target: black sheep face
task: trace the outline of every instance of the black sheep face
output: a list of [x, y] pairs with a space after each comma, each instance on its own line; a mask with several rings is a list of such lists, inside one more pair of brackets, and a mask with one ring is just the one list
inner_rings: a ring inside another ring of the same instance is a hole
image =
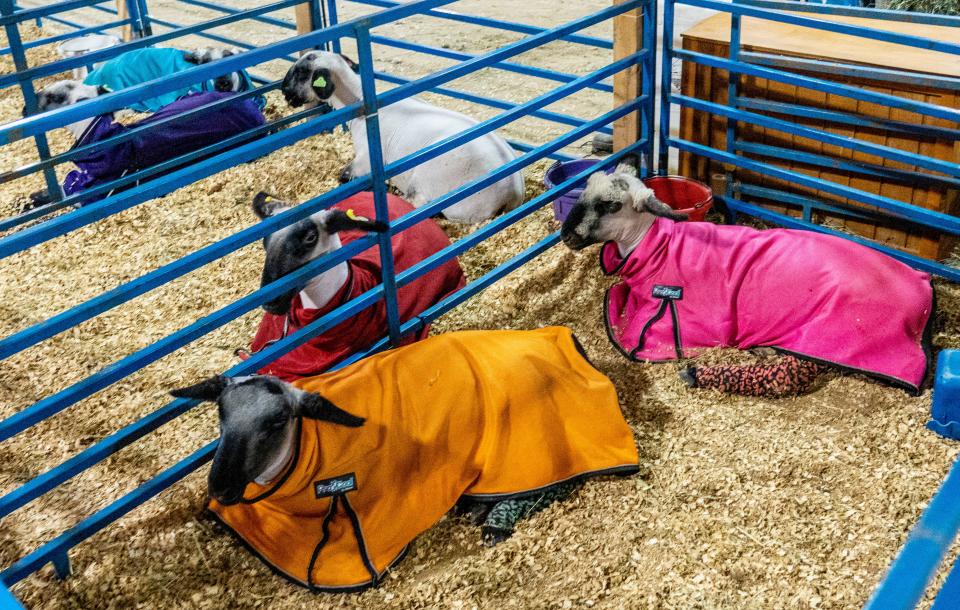
[[[202, 65], [239, 54], [241, 50], [237, 48], [203, 47], [191, 52], [186, 53], [185, 57], [186, 61], [198, 65]], [[217, 92], [237, 92], [241, 91], [246, 81], [243, 77], [241, 71], [236, 71], [225, 75], [217, 76], [214, 80], [214, 87]]]
[[687, 220], [686, 214], [676, 212], [666, 204], [657, 199], [653, 191], [638, 178], [636, 167], [622, 162], [611, 175], [601, 171], [594, 173], [588, 178], [587, 185], [562, 225], [561, 237], [565, 245], [574, 250], [579, 250], [593, 244], [614, 240], [625, 234], [640, 221], [645, 214], [670, 218], [674, 220]]
[[[387, 227], [381, 223], [337, 210], [322, 210], [300, 221], [276, 231], [264, 239], [265, 259], [261, 282], [261, 288], [297, 270], [319, 257], [340, 247], [341, 243], [338, 233], [344, 230], [385, 231]], [[295, 205], [281, 201], [261, 192], [253, 199], [253, 211], [261, 220], [291, 208]], [[288, 314], [293, 299], [302, 286], [291, 290], [262, 306], [267, 312], [277, 315]]]
[[272, 376], [233, 377], [215, 376], [194, 385], [171, 391], [172, 396], [217, 402], [220, 427], [219, 442], [208, 477], [209, 495], [224, 505], [236, 504], [241, 501], [246, 486], [265, 474], [277, 461], [281, 464], [285, 453], [291, 448], [293, 435], [297, 429], [295, 420], [300, 417], [321, 420], [348, 427], [360, 427], [365, 420], [340, 409], [321, 395], [303, 391]]

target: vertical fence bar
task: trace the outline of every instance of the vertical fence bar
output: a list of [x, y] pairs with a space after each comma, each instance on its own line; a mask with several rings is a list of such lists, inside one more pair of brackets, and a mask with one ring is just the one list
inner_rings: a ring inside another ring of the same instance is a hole
[[[741, 15], [731, 13], [731, 20], [729, 55], [730, 61], [739, 61], [741, 41]], [[737, 108], [739, 91], [740, 74], [728, 70], [727, 103], [730, 108]], [[731, 154], [736, 154], [737, 124], [736, 120], [728, 117], [726, 132], [726, 151]], [[728, 166], [725, 174], [726, 178], [725, 185], [725, 196], [731, 198], [735, 196], [735, 179], [733, 167]], [[731, 224], [736, 222], [736, 211], [727, 209], [726, 216], [726, 221]]]
[[140, 37], [145, 37], [153, 35], [151, 22], [147, 0], [134, 0], [138, 8], [138, 16], [140, 20]]
[[[334, 26], [338, 24], [338, 16], [336, 4], [336, 0], [326, 0], [326, 13], [329, 25]], [[331, 48], [333, 52], [338, 53], [342, 52], [340, 40], [341, 39], [337, 38], [331, 41]]]
[[[16, 71], [20, 72], [29, 68], [19, 32], [19, 24], [14, 22], [5, 24], [5, 30]], [[38, 112], [37, 99], [32, 80], [18, 80], [24, 100], [25, 110], [31, 114]], [[54, 168], [48, 167], [42, 170], [50, 198], [55, 201], [59, 201], [63, 196]], [[41, 161], [45, 161], [50, 158], [49, 147], [45, 133], [40, 133], [34, 137], [36, 147]], [[7, 16], [14, 14], [15, 8], [13, 0], [0, 0], [0, 15]]]
[[658, 151], [658, 174], [667, 175], [669, 168], [669, 150], [672, 70], [674, 18], [674, 0], [663, 0], [663, 23], [661, 35], [662, 39], [660, 49], [661, 55], [660, 104]]
[[[355, 29], [358, 50], [365, 120], [367, 133], [368, 156], [370, 160], [372, 183], [377, 220], [384, 223], [389, 223], [386, 183], [379, 126], [378, 107], [372, 52], [369, 30], [361, 25]], [[395, 346], [399, 345], [400, 335], [400, 322], [391, 235], [389, 230], [378, 235], [388, 328], [391, 344]]]
[[[325, 22], [321, 5], [322, 0], [310, 0], [309, 7], [311, 19], [314, 29], [321, 29], [325, 27]], [[317, 44], [314, 48], [319, 50], [324, 48], [328, 45], [322, 44]]]
[[648, 176], [654, 172], [655, 112], [656, 107], [655, 96], [656, 68], [657, 0], [650, 0], [643, 8], [642, 18], [643, 22], [642, 47], [647, 50], [642, 66], [642, 76], [641, 94], [647, 97], [642, 107], [642, 136], [647, 142], [644, 148], [645, 163], [641, 169], [641, 177]]

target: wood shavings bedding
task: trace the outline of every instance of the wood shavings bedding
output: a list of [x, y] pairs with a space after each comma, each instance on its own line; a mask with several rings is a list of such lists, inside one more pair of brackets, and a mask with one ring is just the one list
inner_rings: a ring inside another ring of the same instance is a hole
[[[678, 364], [644, 365], [627, 363], [607, 341], [601, 319], [603, 289], [610, 283], [597, 268], [595, 248], [578, 254], [556, 247], [435, 323], [433, 333], [479, 328], [530, 328], [559, 323], [573, 327], [595, 365], [614, 380], [641, 454], [642, 473], [634, 478], [591, 482], [568, 499], [522, 523], [514, 537], [493, 549], [481, 547], [477, 530], [449, 517], [420, 537], [411, 553], [379, 588], [360, 595], [316, 596], [282, 581], [201, 514], [206, 489], [204, 468], [70, 552], [76, 575], [58, 582], [49, 566], [13, 588], [29, 607], [44, 608], [673, 608], [855, 608], [864, 603], [957, 454], [957, 446], [922, 428], [931, 407], [929, 391], [917, 398], [856, 376], [832, 376], [809, 396], [784, 400], [753, 399], [688, 391], [677, 377]], [[341, 133], [314, 137], [1, 261], [0, 332], [6, 336], [253, 223], [248, 206], [253, 194], [266, 186], [282, 197], [301, 199], [329, 190], [352, 153], [348, 138]], [[257, 288], [262, 254], [254, 244], [0, 363], [0, 415], [7, 416]], [[233, 351], [251, 338], [260, 315], [255, 311], [0, 445], [0, 488], [4, 493], [167, 402], [166, 391], [234, 365]], [[6, 565], [216, 437], [215, 412], [208, 406], [195, 409], [0, 523], [0, 563]], [[462, 256], [467, 276], [475, 278], [557, 228], [546, 209]], [[937, 297], [946, 322], [935, 338], [939, 346], [960, 347], [960, 294], [954, 285], [940, 284]], [[702, 358], [713, 363], [745, 362], [754, 356], [719, 349]], [[528, 196], [536, 193], [545, 162], [528, 172]], [[0, 97], [0, 117], [11, 118], [15, 102]], [[2, 190], [2, 206], [29, 189], [18, 184], [18, 191]], [[451, 236], [464, 235], [464, 227], [444, 224]]]

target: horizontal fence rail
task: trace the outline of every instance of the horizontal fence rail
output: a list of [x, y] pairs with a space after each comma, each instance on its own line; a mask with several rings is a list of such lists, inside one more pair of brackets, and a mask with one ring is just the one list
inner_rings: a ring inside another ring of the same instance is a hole
[[[285, 0], [244, 9], [198, 0], [177, 0], [218, 14], [215, 18], [183, 26], [151, 16], [143, 0], [129, 0], [131, 18], [119, 21], [109, 3], [67, 0], [42, 7], [23, 7], [3, 15], [6, 28], [30, 21], [62, 19], [63, 14], [81, 9], [108, 14], [106, 24], [76, 23], [72, 31], [26, 43], [39, 46], [69, 39], [75, 33], [128, 25], [142, 36], [108, 49], [31, 67], [21, 62], [16, 73], [0, 76], [0, 86], [19, 85], [27, 97], [35, 81], [137, 49], [195, 36], [247, 48], [243, 53], [144, 84], [0, 125], [0, 147], [29, 138], [40, 139], [65, 125], [119, 110], [145, 97], [153, 97], [236, 70], [251, 69], [274, 60], [293, 61], [304, 48], [340, 48], [341, 38], [356, 41], [364, 101], [322, 115], [317, 108], [292, 112], [214, 146], [139, 171], [94, 189], [0, 221], [0, 260], [227, 169], [353, 121], [365, 121], [372, 171], [336, 188], [141, 275], [0, 339], [0, 359], [6, 359], [230, 254], [361, 191], [372, 190], [379, 220], [388, 224], [388, 231], [363, 237], [233, 301], [138, 350], [0, 420], [0, 443], [23, 432], [285, 293], [302, 286], [310, 278], [374, 246], [379, 246], [384, 281], [226, 371], [228, 375], [250, 374], [366, 308], [379, 304], [387, 310], [387, 323], [378, 342], [357, 348], [338, 368], [393, 345], [559, 243], [555, 231], [411, 319], [402, 321], [397, 311], [397, 290], [543, 208], [597, 168], [586, 170], [553, 187], [401, 272], [393, 271], [392, 237], [542, 159], [572, 159], [563, 150], [597, 133], [610, 133], [614, 121], [639, 112], [648, 128], [637, 142], [604, 159], [598, 167], [603, 170], [632, 153], [653, 160], [653, 42], [647, 38], [645, 48], [580, 76], [517, 62], [517, 55], [558, 41], [609, 50], [611, 41], [582, 34], [584, 30], [631, 10], [642, 9], [645, 32], [654, 33], [656, 13], [649, 0], [631, 0], [549, 28], [473, 16], [441, 9], [455, 0], [417, 0], [408, 3], [358, 0], [375, 12], [338, 23], [335, 0], [310, 3], [314, 20], [321, 12], [328, 20], [325, 27], [290, 36], [297, 25], [275, 14], [301, 4], [303, 0]], [[542, 143], [509, 142], [520, 154], [509, 162], [388, 223], [385, 184], [395, 176], [526, 117], [564, 126], [562, 133]], [[427, 91], [498, 109], [499, 114], [400, 159], [381, 159], [379, 109]], [[0, 584], [9, 588], [50, 562], [61, 577], [70, 573], [69, 550], [209, 462], [216, 445], [213, 441], [16, 560], [0, 572]], [[125, 448], [135, 449], [136, 443], [195, 407], [198, 401], [176, 399], [102, 438], [71, 457], [0, 495], [0, 518], [5, 518]], [[514, 32], [519, 40], [481, 54], [455, 52], [372, 34], [371, 29], [415, 15]], [[450, 82], [486, 68], [553, 83], [554, 89], [519, 104], [449, 88]], [[545, 108], [583, 90], [612, 96], [611, 76], [637, 66], [644, 67], [643, 94], [592, 118], [577, 117]], [[11, 183], [138, 137], [148, 137], [155, 124], [138, 127], [113, 138], [53, 155], [43, 153], [36, 161], [0, 172], [0, 183]], [[374, 69], [374, 49], [398, 49], [449, 60], [454, 64], [419, 78], [404, 78]], [[256, 47], [210, 30], [247, 22], [278, 29], [284, 38]], [[231, 102], [279, 89], [280, 82], [264, 77], [264, 86], [166, 120], [160, 126], [205, 115]], [[104, 197], [73, 210], [68, 206], [96, 195]], [[11, 52], [22, 59], [24, 44], [11, 43]], [[376, 80], [397, 86], [377, 93]], [[169, 30], [153, 34], [146, 24]]]

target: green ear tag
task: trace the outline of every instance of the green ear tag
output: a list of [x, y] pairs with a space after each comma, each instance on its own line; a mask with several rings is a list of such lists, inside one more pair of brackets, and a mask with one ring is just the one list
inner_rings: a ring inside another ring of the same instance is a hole
[[317, 77], [313, 82], [313, 86], [317, 88], [324, 88], [327, 84], [326, 80], [323, 76], [322, 76]]

